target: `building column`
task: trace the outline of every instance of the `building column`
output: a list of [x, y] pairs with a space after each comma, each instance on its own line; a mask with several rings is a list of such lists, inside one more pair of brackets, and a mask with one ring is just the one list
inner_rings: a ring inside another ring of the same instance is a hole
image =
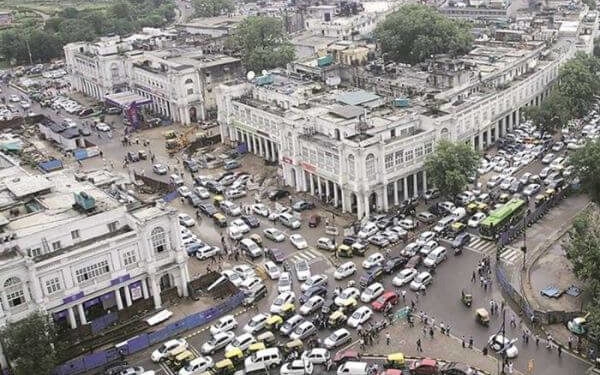
[[491, 126], [490, 126], [487, 131], [487, 146], [490, 147], [492, 143], [491, 138]]
[[367, 194], [363, 194], [364, 203], [365, 209], [365, 216], [368, 217], [370, 216], [370, 208], [369, 195]]
[[321, 179], [319, 175], [317, 175], [317, 180], [318, 190], [319, 198], [323, 197], [322, 196], [322, 188]]
[[187, 284], [189, 278], [188, 278], [186, 270], [186, 265], [187, 264], [183, 263], [179, 265], [182, 288], [182, 293], [184, 297], [188, 297], [189, 295]]
[[66, 310], [68, 310], [68, 317], [69, 323], [72, 329], [78, 328], [77, 327], [77, 325], [74, 312], [73, 307], [70, 307]]
[[278, 157], [276, 153], [276, 148], [275, 143], [274, 141], [270, 141], [271, 152], [272, 156], [272, 161], [277, 161], [278, 159]]
[[114, 292], [118, 310], [123, 310], [124, 307], [123, 304], [119, 288], [117, 288]]
[[414, 173], [413, 176], [413, 196], [416, 197], [418, 196], [418, 184], [417, 173]]
[[147, 279], [145, 278], [141, 280], [142, 288], [143, 297], [144, 299], [148, 299], [149, 297], [149, 295], [147, 283]]
[[80, 321], [82, 325], [86, 325], [87, 323], [87, 319], [85, 315], [85, 311], [84, 308], [83, 303], [81, 303], [77, 305]]
[[384, 184], [383, 191], [383, 208], [386, 213], [389, 209], [388, 194], [388, 184]]
[[347, 204], [345, 195], [343, 187], [340, 188], [341, 192], [341, 199], [342, 209], [342, 213], [346, 213]]
[[126, 306], [129, 307], [132, 305], [131, 293], [130, 292], [129, 285], [125, 285], [124, 288], [125, 294]]
[[315, 196], [314, 195], [314, 181], [312, 173], [309, 173], [309, 177], [310, 189], [311, 195]]
[[398, 185], [398, 180], [395, 180], [393, 184], [394, 192], [394, 205], [399, 205]]
[[334, 201], [334, 205], [337, 209], [338, 205], [338, 188], [337, 183], [333, 182], [333, 191]]
[[[364, 198], [362, 194], [361, 193], [357, 193], [356, 195], [357, 205], [357, 216], [359, 220], [362, 219], [362, 218], [364, 214], [363, 208], [364, 202]], [[350, 204], [352, 203], [350, 198]]]
[[402, 179], [403, 181], [403, 190], [404, 200], [407, 200], [408, 198], [408, 185], [407, 180], [408, 176], [406, 176]]
[[330, 196], [330, 184], [329, 180], [325, 179], [325, 191], [326, 199], [329, 200]]
[[160, 291], [157, 284], [156, 278], [152, 275], [150, 278], [150, 285], [155, 307], [155, 309], [159, 309], [161, 307], [162, 303], [160, 293]]
[[422, 172], [422, 177], [423, 191], [425, 192], [427, 189], [427, 179], [426, 172], [424, 169]]
[[259, 153], [261, 157], [265, 158], [265, 151], [263, 145], [263, 138], [259, 136], [257, 139], [259, 147]]

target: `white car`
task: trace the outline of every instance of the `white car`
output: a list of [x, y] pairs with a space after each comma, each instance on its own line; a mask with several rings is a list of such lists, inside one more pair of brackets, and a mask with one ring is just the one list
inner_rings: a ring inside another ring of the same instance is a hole
[[220, 253], [222, 249], [216, 246], [211, 246], [207, 245], [202, 247], [195, 253], [196, 258], [200, 260], [202, 260], [207, 259], [216, 255]]
[[230, 344], [235, 339], [236, 335], [230, 331], [222, 332], [215, 335], [208, 341], [202, 345], [201, 349], [202, 353], [207, 354], [211, 354], [215, 352], [220, 349], [224, 348], [225, 346]]
[[495, 175], [490, 178], [487, 183], [487, 187], [491, 189], [492, 188], [496, 187], [497, 185], [501, 183], [502, 179], [502, 177], [498, 175]]
[[295, 299], [295, 293], [291, 291], [286, 292], [282, 293], [276, 297], [272, 304], [270, 308], [270, 312], [274, 314], [279, 314], [281, 311], [282, 307], [286, 304], [290, 303], [294, 303]]
[[238, 325], [237, 321], [233, 315], [228, 314], [220, 318], [210, 327], [210, 331], [213, 336], [219, 333], [224, 332], [230, 331], [236, 329]]
[[527, 186], [526, 186], [522, 193], [526, 196], [531, 196], [535, 194], [540, 191], [541, 187], [539, 184], [534, 183]]
[[20, 105], [23, 109], [29, 109], [31, 107], [30, 103], [29, 103], [26, 101], [22, 101], [21, 100]]
[[408, 218], [404, 218], [406, 219], [403, 219], [398, 222], [398, 226], [399, 226], [405, 230], [407, 231], [415, 229], [417, 225], [416, 221]]
[[183, 348], [188, 349], [188, 342], [184, 339], [175, 339], [173, 340], [169, 340], [165, 342], [157, 349], [152, 352], [151, 356], [152, 362], [159, 362], [164, 359], [168, 357], [170, 351], [177, 350], [175, 349]]
[[513, 343], [517, 341], [516, 339], [512, 340], [502, 336], [501, 334], [495, 334], [490, 337], [488, 341], [488, 346], [492, 349], [498, 352], [502, 350], [506, 347], [505, 353], [507, 358], [516, 358], [518, 355], [518, 349]]
[[324, 348], [314, 348], [303, 352], [301, 358], [302, 360], [311, 362], [313, 365], [318, 364], [326, 364], [330, 358], [330, 354], [328, 350]]
[[431, 284], [431, 283], [433, 279], [432, 275], [428, 272], [421, 272], [414, 278], [410, 285], [410, 288], [415, 291], [422, 290], [426, 289], [429, 284]]
[[385, 261], [385, 258], [381, 253], [377, 252], [372, 254], [362, 262], [362, 267], [366, 269], [370, 269], [375, 266], [380, 265]]
[[281, 271], [279, 267], [273, 262], [269, 261], [264, 264], [265, 271], [271, 280], [275, 280], [279, 278], [281, 275]]
[[356, 266], [353, 262], [349, 261], [345, 263], [344, 263], [338, 267], [334, 273], [334, 277], [336, 280], [340, 280], [350, 276], [354, 274], [357, 270]]
[[200, 374], [204, 372], [213, 367], [214, 363], [212, 357], [205, 357], [201, 356], [191, 360], [183, 367], [179, 370], [178, 375], [189, 375]]
[[500, 187], [501, 190], [508, 190], [513, 183], [518, 180], [514, 177], [507, 177], [501, 182]]
[[250, 231], [250, 227], [240, 218], [234, 220], [229, 224], [231, 228], [234, 228], [238, 230], [239, 232], [244, 233], [244, 234], [249, 232]]
[[361, 294], [360, 298], [362, 302], [366, 303], [370, 303], [371, 302], [381, 295], [385, 291], [384, 287], [381, 283], [377, 282], [375, 282], [367, 287]]
[[416, 242], [419, 246], [422, 246], [426, 244], [430, 241], [435, 240], [435, 239], [437, 235], [435, 232], [429, 231], [423, 231], [419, 236]]
[[256, 315], [250, 319], [248, 323], [243, 327], [243, 331], [247, 333], [253, 334], [262, 330], [265, 326], [268, 316], [264, 314], [260, 313], [261, 314]]
[[477, 228], [480, 224], [486, 217], [486, 215], [485, 214], [481, 212], [476, 212], [468, 221], [468, 226], [473, 228]]
[[263, 204], [259, 203], [255, 204], [254, 203], [251, 207], [254, 214], [264, 217], [268, 217], [269, 215], [269, 210], [267, 206]]
[[182, 186], [177, 189], [178, 194], [182, 197], [186, 198], [192, 194], [192, 191], [186, 186]]
[[196, 224], [195, 220], [188, 215], [183, 213], [182, 213], [178, 215], [179, 223], [184, 226], [190, 228], [188, 227], [192, 227]]
[[307, 261], [306, 260], [302, 260], [295, 263], [295, 270], [296, 276], [299, 281], [304, 281], [308, 279], [311, 275], [311, 273], [309, 265]]
[[544, 164], [550, 164], [554, 159], [555, 155], [552, 153], [548, 153], [543, 157], [542, 162]]
[[210, 196], [210, 194], [206, 188], [202, 187], [195, 187], [193, 190], [193, 191], [196, 195], [202, 199], [208, 199]]
[[275, 242], [282, 242], [285, 240], [285, 236], [283, 232], [276, 228], [267, 228], [263, 230], [265, 237]]
[[233, 271], [234, 271], [243, 279], [245, 279], [256, 276], [256, 274], [253, 268], [245, 264], [241, 264], [233, 267]]
[[280, 375], [312, 375], [314, 369], [313, 365], [310, 361], [298, 360], [293, 360], [292, 362], [284, 363], [280, 369]]
[[402, 270], [393, 278], [392, 283], [395, 286], [400, 287], [405, 285], [411, 282], [418, 273], [418, 271], [414, 268], [406, 268]]
[[351, 334], [346, 328], [342, 328], [335, 331], [325, 339], [323, 343], [325, 347], [329, 349], [333, 349], [340, 346], [345, 344], [351, 341]]
[[364, 239], [369, 237], [372, 236], [378, 232], [378, 228], [375, 223], [371, 222], [367, 222], [359, 232], [357, 237]]
[[328, 282], [328, 278], [326, 275], [322, 274], [315, 274], [317, 275], [313, 275], [304, 282], [301, 287], [301, 291], [304, 292], [313, 287], [322, 285], [326, 286]]
[[372, 317], [373, 313], [369, 307], [365, 306], [361, 306], [356, 310], [352, 313], [347, 322], [350, 327], [356, 328], [360, 325], [364, 324]]
[[298, 234], [293, 234], [289, 236], [290, 240], [290, 241], [295, 248], [296, 246], [296, 249], [300, 250], [304, 249], [308, 247], [308, 243], [307, 242], [302, 235]]
[[289, 272], [284, 272], [280, 274], [277, 285], [277, 289], [278, 293], [281, 293], [292, 290], [292, 281], [291, 276]]
[[317, 310], [321, 308], [324, 302], [324, 298], [318, 295], [316, 295], [311, 297], [301, 306], [299, 310], [300, 314], [304, 315], [308, 315]]
[[356, 300], [359, 298], [360, 294], [360, 290], [354, 287], [348, 287], [341, 292], [339, 296], [338, 296], [334, 299], [334, 303], [338, 306], [343, 306], [348, 299], [352, 298]]
[[221, 275], [226, 277], [234, 286], [239, 287], [242, 283], [244, 280], [238, 273], [232, 270], [228, 269], [221, 271]]
[[257, 342], [253, 335], [249, 333], [243, 333], [243, 334], [236, 336], [234, 334], [234, 338], [230, 344], [225, 347], [225, 352], [228, 352], [235, 348], [245, 351], [252, 344]]
[[17, 95], [11, 95], [10, 97], [10, 101], [13, 102], [19, 102], [20, 100], [19, 96]]

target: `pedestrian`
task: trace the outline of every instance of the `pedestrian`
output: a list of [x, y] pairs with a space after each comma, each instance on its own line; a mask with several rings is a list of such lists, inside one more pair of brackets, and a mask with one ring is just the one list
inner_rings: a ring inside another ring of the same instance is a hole
[[476, 273], [477, 272], [473, 271], [471, 281], [472, 283], [475, 282], [476, 278]]
[[485, 356], [489, 355], [488, 354], [488, 350], [487, 346], [484, 346], [482, 350], [482, 354]]
[[536, 334], [535, 336], [535, 340], [536, 346], [539, 346], [539, 342], [540, 340], [539, 335]]
[[406, 290], [402, 290], [401, 294], [402, 296], [403, 302], [407, 301], [406, 300]]
[[427, 336], [427, 326], [424, 324], [422, 328], [422, 332], [424, 337]]
[[546, 348], [550, 350], [552, 349], [552, 336], [549, 334], [548, 333], [547, 339]]
[[391, 337], [389, 332], [386, 332], [386, 345], [389, 346], [391, 341]]
[[573, 340], [572, 336], [569, 336], [568, 341], [568, 348], [570, 352], [572, 349]]
[[421, 338], [417, 339], [416, 343], [417, 347], [417, 351], [419, 352], [423, 352], [423, 350], [421, 344], [421, 339], [419, 339]]
[[416, 304], [415, 300], [411, 300], [411, 310], [414, 310], [415, 308]]
[[429, 334], [431, 339], [433, 340], [434, 338], [434, 329], [432, 325], [429, 329]]
[[449, 336], [450, 336], [450, 332], [451, 326], [449, 323], [446, 327], [446, 335]]
[[469, 339], [469, 349], [473, 349], [473, 347], [474, 341], [472, 335]]
[[561, 357], [562, 350], [562, 346], [559, 344], [558, 346], [557, 344], [558, 357]]
[[463, 334], [462, 339], [462, 348], [464, 349], [466, 346], [465, 337]]
[[513, 362], [509, 362], [508, 365], [508, 373], [511, 374], [513, 373]]
[[516, 322], [514, 314], [511, 316], [510, 323], [511, 327], [515, 328], [516, 326]]
[[440, 325], [440, 331], [443, 336], [445, 333], [445, 326], [443, 322], [441, 322]]

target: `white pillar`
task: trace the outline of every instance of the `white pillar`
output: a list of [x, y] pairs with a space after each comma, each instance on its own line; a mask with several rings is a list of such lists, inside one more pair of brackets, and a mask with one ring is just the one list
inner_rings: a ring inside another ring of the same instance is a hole
[[182, 288], [182, 293], [184, 297], [188, 297], [189, 296], [187, 284], [188, 280], [186, 269], [186, 264], [182, 262], [179, 266]]
[[422, 179], [423, 191], [426, 191], [427, 189], [427, 181], [426, 172], [427, 171], [423, 170], [422, 175]]
[[0, 368], [4, 369], [8, 369], [8, 363], [4, 353], [3, 350], [1, 343], [0, 344]]
[[334, 206], [337, 207], [338, 205], [338, 188], [337, 183], [333, 182], [333, 188], [334, 202]]
[[322, 188], [321, 179], [319, 175], [317, 175], [317, 179], [318, 189], [319, 198], [323, 197], [322, 196]]
[[77, 305], [80, 321], [82, 325], [86, 325], [87, 323], [87, 317], [86, 319], [83, 303], [81, 303]]
[[119, 288], [117, 288], [114, 292], [118, 310], [122, 310], [124, 308], [120, 292]]
[[388, 194], [388, 184], [384, 184], [383, 191], [383, 208], [386, 213], [389, 209]]
[[314, 195], [314, 182], [312, 173], [309, 173], [309, 177], [310, 189], [311, 195], [315, 196]]
[[347, 209], [347, 204], [345, 195], [343, 187], [341, 187], [341, 197], [342, 209], [342, 213], [346, 213]]
[[264, 139], [265, 145], [265, 149], [266, 159], [270, 161], [272, 160], [271, 151], [270, 144], [269, 146], [270, 141], [268, 139]]
[[399, 205], [398, 185], [398, 180], [395, 180], [393, 184], [394, 192], [394, 205]]
[[143, 279], [141, 280], [142, 288], [143, 298], [146, 299], [150, 298], [149, 297], [149, 295], [147, 283], [147, 279]]
[[124, 288], [125, 294], [126, 306], [129, 307], [132, 305], [131, 293], [130, 292], [129, 285], [125, 285]]
[[491, 126], [490, 126], [487, 131], [487, 144], [488, 148], [492, 143], [491, 138]]
[[71, 328], [73, 329], [77, 328], [77, 325], [74, 312], [73, 307], [70, 307], [67, 309], [68, 313], [68, 318]]
[[407, 180], [408, 176], [406, 176], [402, 179], [403, 181], [403, 190], [404, 200], [407, 200], [408, 198], [408, 185]]
[[[363, 218], [364, 213], [363, 209], [364, 201], [363, 195], [360, 193], [356, 193], [357, 209], [357, 215], [359, 220]], [[352, 203], [350, 198], [350, 200], [350, 206]]]
[[272, 157], [272, 161], [277, 161], [278, 159], [277, 155], [276, 154], [276, 148], [275, 143], [274, 141], [270, 141], [271, 153]]
[[367, 194], [363, 194], [363, 198], [365, 203], [364, 202], [365, 210], [365, 216], [368, 217], [370, 216], [370, 208], [369, 195]]
[[330, 183], [329, 180], [325, 179], [325, 194], [327, 198], [327, 200], [329, 200], [330, 194], [330, 186], [329, 188]]
[[156, 278], [152, 275], [150, 278], [150, 285], [155, 307], [155, 309], [159, 309], [162, 304], [159, 287], [158, 289]]
[[413, 196], [416, 197], [418, 196], [418, 186], [417, 177], [417, 173], [414, 173], [413, 176]]
[[263, 145], [263, 141], [262, 137], [258, 136], [257, 139], [259, 147], [260, 156], [264, 158], [265, 158], [265, 151]]

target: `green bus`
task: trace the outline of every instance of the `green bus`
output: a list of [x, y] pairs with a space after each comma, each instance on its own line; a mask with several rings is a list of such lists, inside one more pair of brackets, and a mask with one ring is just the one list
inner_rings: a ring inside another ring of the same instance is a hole
[[497, 234], [505, 230], [508, 225], [521, 219], [522, 219], [527, 209], [527, 204], [524, 200], [518, 199], [512, 199], [501, 207], [491, 212], [481, 223], [479, 229], [480, 236], [486, 239], [493, 240]]

